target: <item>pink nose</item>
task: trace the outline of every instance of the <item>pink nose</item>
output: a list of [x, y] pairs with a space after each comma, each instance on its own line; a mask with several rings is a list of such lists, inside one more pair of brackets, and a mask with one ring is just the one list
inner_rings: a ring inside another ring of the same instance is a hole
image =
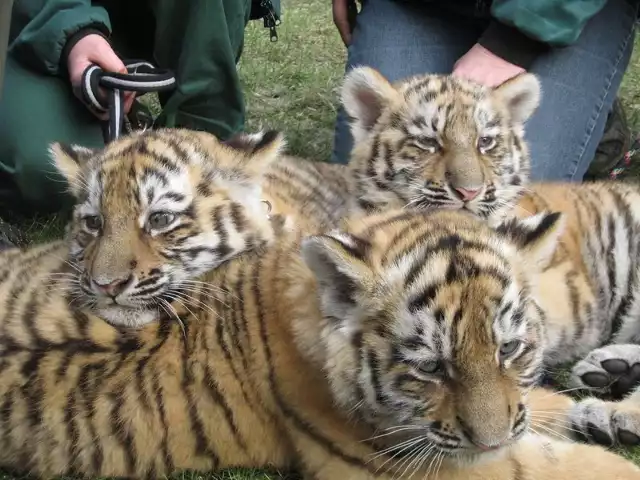
[[118, 279], [104, 284], [97, 281], [93, 279], [93, 283], [98, 290], [102, 293], [112, 297], [115, 297], [124, 291], [126, 287], [129, 283], [131, 276], [127, 278], [123, 279]]
[[461, 199], [466, 202], [470, 201], [477, 197], [480, 192], [480, 188], [475, 189], [459, 188], [455, 188], [456, 191]]

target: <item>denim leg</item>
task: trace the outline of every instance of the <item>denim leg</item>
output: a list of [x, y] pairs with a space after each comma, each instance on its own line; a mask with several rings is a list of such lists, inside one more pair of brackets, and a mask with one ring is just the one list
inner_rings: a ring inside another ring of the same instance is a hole
[[[473, 46], [482, 31], [483, 22], [451, 16], [420, 4], [403, 3], [396, 0], [367, 0], [358, 16], [357, 23], [349, 49], [346, 67], [347, 72], [355, 66], [366, 65], [375, 68], [392, 82], [411, 75], [426, 73], [450, 73], [457, 59]], [[332, 162], [346, 164], [349, 160], [352, 142], [346, 114], [342, 108], [338, 112], [336, 126]]]
[[568, 47], [555, 49], [550, 53], [538, 58], [530, 70], [540, 78], [542, 89], [541, 105], [526, 126], [526, 137], [531, 148], [532, 165], [531, 180], [544, 180], [581, 181], [592, 160], [603, 133], [607, 117], [610, 112], [633, 49], [634, 31], [638, 5], [625, 0], [609, 0], [603, 9], [588, 22], [576, 44]]

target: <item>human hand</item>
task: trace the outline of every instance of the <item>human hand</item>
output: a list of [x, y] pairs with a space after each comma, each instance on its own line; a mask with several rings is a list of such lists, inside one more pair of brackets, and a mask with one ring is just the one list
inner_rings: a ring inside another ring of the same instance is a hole
[[[92, 64], [96, 64], [105, 71], [123, 73], [127, 73], [126, 67], [110, 46], [109, 42], [103, 37], [97, 34], [89, 34], [79, 40], [73, 47], [69, 53], [67, 61], [67, 67], [71, 84], [75, 95], [81, 98], [80, 88], [82, 80], [82, 76], [87, 67]], [[128, 113], [135, 98], [135, 92], [125, 92], [124, 113]], [[108, 119], [108, 113], [101, 113], [92, 111], [95, 115], [102, 120]], [[101, 89], [100, 93], [104, 99], [107, 94]]]
[[463, 77], [489, 87], [495, 87], [516, 76], [526, 71], [522, 68], [510, 63], [503, 59], [495, 55], [479, 44], [475, 44], [470, 50], [457, 61], [452, 72], [454, 76]]
[[355, 22], [357, 14], [356, 0], [332, 0], [333, 19], [342, 39], [343, 43], [348, 47], [351, 42], [351, 35], [355, 26]]

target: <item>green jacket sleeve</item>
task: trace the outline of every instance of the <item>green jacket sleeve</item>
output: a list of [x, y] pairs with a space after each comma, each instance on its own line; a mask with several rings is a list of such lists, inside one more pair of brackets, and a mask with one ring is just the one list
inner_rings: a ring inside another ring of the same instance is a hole
[[576, 41], [588, 20], [599, 12], [606, 5], [606, 0], [493, 0], [491, 8], [491, 14], [494, 20], [480, 38], [479, 43], [496, 55], [511, 63], [527, 69], [539, 54], [550, 48], [568, 46]]
[[101, 33], [106, 36], [110, 35], [111, 27], [108, 15], [104, 8], [92, 5], [90, 0], [16, 0], [13, 7], [12, 18], [12, 28], [13, 38], [10, 43], [9, 50], [12, 56], [28, 66], [44, 73], [56, 75], [61, 74], [60, 62], [67, 40], [84, 30], [92, 30]]
[[606, 0], [492, 0], [491, 13], [494, 18], [502, 23], [516, 28], [527, 36], [551, 46], [566, 46], [575, 42], [578, 38], [587, 21], [601, 10], [606, 5]]

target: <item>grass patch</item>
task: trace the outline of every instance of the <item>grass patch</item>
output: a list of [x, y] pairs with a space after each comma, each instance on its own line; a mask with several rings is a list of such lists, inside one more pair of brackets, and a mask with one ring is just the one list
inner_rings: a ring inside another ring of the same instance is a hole
[[[323, 161], [330, 159], [333, 142], [334, 123], [338, 105], [338, 89], [343, 75], [346, 52], [333, 25], [331, 14], [331, 2], [324, 0], [283, 0], [284, 20], [278, 29], [279, 39], [277, 43], [270, 43], [268, 32], [260, 21], [252, 22], [247, 29], [245, 49], [239, 68], [247, 105], [247, 132], [263, 128], [279, 129], [286, 132], [290, 153]], [[640, 132], [640, 47], [636, 49], [622, 86], [621, 96], [634, 132]], [[176, 480], [259, 480], [294, 479], [291, 475], [252, 470], [232, 470], [213, 475], [184, 473], [170, 477]], [[40, 218], [21, 225], [30, 242], [44, 241], [58, 236], [62, 230], [62, 219]], [[634, 451], [626, 450], [621, 453], [640, 464], [640, 448]], [[0, 480], [17, 480], [16, 477], [0, 474]], [[636, 39], [636, 47], [640, 46], [640, 40]]]
[[259, 21], [249, 26], [246, 35], [246, 47], [240, 65], [240, 76], [246, 94], [247, 114], [247, 131], [254, 131], [263, 127], [281, 129], [287, 134], [290, 153], [319, 160], [326, 160], [330, 158], [333, 142], [333, 131], [339, 96], [338, 89], [343, 76], [346, 51], [333, 24], [330, 3], [324, 0], [285, 0], [283, 7], [284, 19], [279, 29], [279, 42], [270, 43], [267, 32]]

